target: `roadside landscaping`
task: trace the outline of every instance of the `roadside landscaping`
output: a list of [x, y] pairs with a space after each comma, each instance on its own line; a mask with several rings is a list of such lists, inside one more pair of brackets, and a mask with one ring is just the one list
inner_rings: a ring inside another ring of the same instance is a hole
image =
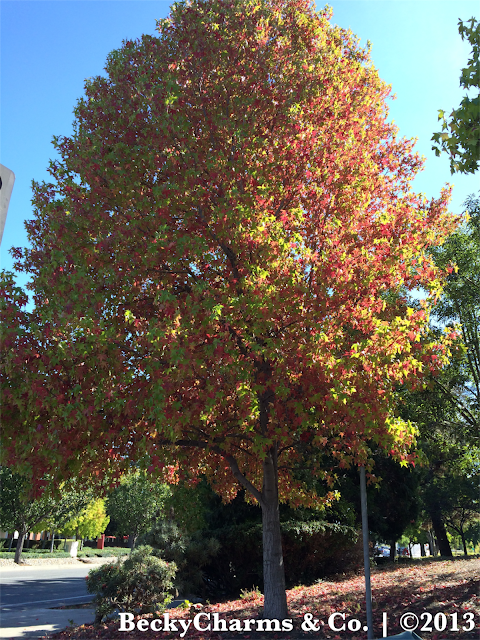
[[[385, 613], [388, 621], [388, 635], [401, 633], [400, 618], [407, 612], [415, 614], [420, 622], [416, 631], [421, 638], [432, 640], [471, 640], [479, 638], [480, 606], [479, 588], [480, 580], [480, 559], [476, 558], [447, 560], [422, 560], [375, 568], [372, 573], [373, 617], [375, 637], [381, 637]], [[318, 582], [310, 587], [299, 586], [286, 592], [293, 630], [288, 632], [258, 632], [254, 630], [239, 632], [227, 629], [234, 619], [238, 620], [237, 628], [243, 628], [246, 620], [261, 620], [263, 597], [254, 589], [237, 600], [205, 605], [201, 610], [179, 608], [168, 611], [170, 621], [182, 619], [186, 625], [201, 611], [202, 615], [198, 626], [206, 627], [213, 620], [226, 620], [226, 632], [196, 630], [191, 623], [183, 637], [203, 640], [228, 638], [272, 638], [284, 640], [290, 638], [320, 638], [359, 640], [367, 637], [364, 631], [339, 630], [352, 619], [365, 623], [364, 575], [351, 575]], [[147, 630], [119, 631], [119, 621], [71, 628], [48, 637], [57, 640], [77, 639], [82, 640], [102, 639], [106, 640], [181, 637], [182, 626], [177, 622], [177, 631], [151, 631], [150, 623], [156, 616], [149, 614], [142, 616]], [[319, 620], [316, 631], [302, 631], [302, 622], [309, 618], [308, 614]], [[345, 614], [345, 619], [341, 616], [331, 617], [335, 613]], [[469, 621], [474, 618], [474, 628]], [[443, 631], [437, 629], [445, 624]]]
[[[103, 549], [99, 549], [88, 547], [84, 547], [83, 549], [77, 551], [77, 558], [102, 557], [116, 557], [130, 554], [130, 549], [121, 547], [107, 547]], [[28, 549], [22, 552], [22, 559], [26, 561], [30, 559], [50, 559], [71, 558], [70, 552], [60, 549], [52, 552], [48, 549], [40, 549], [28, 550]], [[0, 550], [0, 559], [13, 559], [15, 555], [15, 551], [4, 551]]]
[[65, 551], [56, 551], [52, 553], [47, 550], [38, 549], [22, 553], [22, 563], [19, 565], [14, 562], [14, 552], [0, 552], [0, 567], [8, 568], [19, 567], [27, 565], [35, 566], [36, 565], [77, 564], [81, 562], [96, 564], [115, 561], [119, 557], [127, 556], [130, 552], [128, 548], [110, 547], [102, 550], [90, 548], [85, 548], [77, 553], [77, 557], [71, 557], [70, 553]]

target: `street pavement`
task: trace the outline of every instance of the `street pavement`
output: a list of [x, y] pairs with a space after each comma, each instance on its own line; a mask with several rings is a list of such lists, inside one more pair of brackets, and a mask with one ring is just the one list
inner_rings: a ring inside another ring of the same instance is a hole
[[51, 607], [65, 606], [90, 602], [91, 596], [86, 592], [85, 579], [93, 565], [61, 565], [17, 566], [11, 569], [3, 567], [0, 571], [0, 581], [2, 586], [0, 598], [1, 605], [0, 638], [40, 638], [46, 634], [60, 631], [72, 623], [76, 626], [93, 622], [95, 615], [94, 608], [82, 609], [59, 609]]
[[[0, 639], [33, 638], [42, 638], [45, 634], [58, 632], [70, 625], [78, 626], [93, 622], [95, 615], [95, 608], [67, 609], [51, 608], [86, 603], [91, 601], [92, 597], [86, 590], [85, 578], [93, 565], [80, 564], [47, 565], [4, 567], [0, 568], [0, 583], [2, 587], [0, 594], [1, 615], [0, 620]], [[179, 606], [184, 600], [173, 600], [170, 607]]]

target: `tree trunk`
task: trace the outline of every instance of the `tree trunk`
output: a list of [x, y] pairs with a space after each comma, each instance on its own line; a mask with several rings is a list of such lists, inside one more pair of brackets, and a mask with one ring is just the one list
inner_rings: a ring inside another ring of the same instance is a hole
[[424, 543], [420, 543], [421, 555], [421, 557], [426, 557], [426, 550], [425, 545]]
[[14, 537], [14, 533], [13, 532], [10, 538], [8, 550], [10, 553], [13, 543]]
[[436, 543], [433, 535], [431, 531], [428, 531], [427, 536], [428, 536], [429, 546], [430, 555], [434, 557], [435, 556], [437, 555]]
[[282, 620], [288, 617], [285, 586], [285, 577], [282, 548], [278, 493], [278, 480], [276, 452], [271, 450], [266, 457], [263, 463], [263, 482], [262, 497], [263, 559], [264, 591], [264, 607], [263, 618]]
[[449, 557], [453, 557], [453, 555], [441, 515], [441, 507], [437, 503], [430, 513], [432, 524], [440, 553], [441, 556]]
[[51, 533], [51, 540], [50, 549], [50, 553], [53, 553], [54, 549], [54, 544], [55, 534], [53, 530]]
[[128, 539], [128, 545], [130, 549], [130, 553], [132, 553], [135, 547], [138, 535], [135, 533], [130, 533]]
[[22, 563], [21, 562], [21, 559], [25, 537], [27, 533], [27, 529], [24, 527], [22, 527], [18, 537], [17, 544], [15, 551], [14, 562], [18, 564]]
[[393, 562], [395, 561], [396, 553], [396, 540], [392, 540], [390, 543], [390, 561]]
[[463, 527], [461, 527], [460, 534], [463, 546], [464, 556], [467, 557], [468, 557], [468, 552], [466, 543], [465, 536], [463, 529]]

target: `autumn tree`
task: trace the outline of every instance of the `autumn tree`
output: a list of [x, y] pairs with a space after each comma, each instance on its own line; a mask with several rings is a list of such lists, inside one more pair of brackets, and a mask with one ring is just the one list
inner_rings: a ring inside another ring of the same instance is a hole
[[[465, 96], [457, 109], [453, 109], [448, 120], [444, 110], [439, 110], [438, 120], [442, 122], [442, 130], [433, 134], [432, 139], [435, 143], [432, 148], [438, 157], [443, 150], [450, 155], [450, 163], [451, 173], [457, 172], [464, 173], [475, 173], [480, 159], [480, 96], [478, 92], [473, 97]], [[480, 22], [473, 17], [466, 21], [459, 20], [458, 30], [462, 40], [467, 40], [472, 48], [471, 56], [466, 67], [462, 69], [460, 80], [460, 87], [469, 90], [479, 89], [480, 85]]]
[[[329, 11], [317, 13], [306, 0], [196, 0], [174, 4], [169, 18], [158, 23], [158, 35], [127, 42], [108, 56], [105, 76], [89, 80], [75, 110], [74, 134], [53, 140], [59, 159], [50, 163], [51, 183], [34, 184], [34, 218], [28, 225], [31, 249], [14, 251], [18, 268], [31, 274], [36, 321], [20, 313], [9, 283], [5, 315], [13, 321], [9, 343], [21, 343], [16, 356], [4, 353], [7, 416], [4, 434], [6, 459], [67, 475], [97, 473], [117, 478], [133, 460], [157, 474], [190, 480], [202, 473], [227, 501], [242, 487], [262, 506], [265, 617], [287, 617], [278, 500], [312, 505], [316, 499], [291, 472], [300, 459], [297, 444], [307, 439], [314, 450], [328, 450], [338, 465], [365, 464], [371, 469], [370, 442], [407, 463], [414, 429], [393, 414], [393, 388], [399, 381], [418, 380], [423, 368], [435, 367], [445, 356], [445, 344], [418, 340], [426, 325], [430, 305], [438, 293], [441, 273], [426, 253], [429, 245], [441, 242], [456, 223], [447, 212], [448, 190], [429, 202], [409, 186], [423, 162], [389, 120], [386, 102], [390, 92], [353, 34], [331, 24]], [[420, 309], [409, 308], [404, 298], [390, 293], [423, 287], [429, 293]], [[14, 439], [19, 422], [28, 438]], [[312, 461], [312, 474], [329, 475]]]

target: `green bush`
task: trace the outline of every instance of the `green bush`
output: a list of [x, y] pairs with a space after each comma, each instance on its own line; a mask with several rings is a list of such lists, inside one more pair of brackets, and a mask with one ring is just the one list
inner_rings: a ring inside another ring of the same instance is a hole
[[123, 563], [119, 558], [115, 564], [107, 564], [90, 571], [87, 580], [87, 591], [95, 596], [94, 601], [96, 612], [96, 622], [100, 622], [103, 617], [117, 610], [122, 611], [141, 613], [163, 612], [172, 598], [168, 593], [172, 588], [176, 572], [176, 563], [169, 563], [154, 555], [152, 548], [147, 545], [136, 549]]
[[[351, 527], [318, 521], [305, 522], [290, 520], [281, 524], [286, 583], [289, 588], [299, 584], [310, 584], [319, 578], [356, 569], [362, 566], [363, 559], [361, 543], [357, 538], [356, 532]], [[205, 579], [211, 596], [236, 596], [243, 590], [251, 589], [253, 585], [263, 585], [262, 532], [262, 524], [245, 523], [233, 525], [215, 530], [214, 534], [220, 545], [220, 549], [214, 560], [204, 567]]]
[[351, 527], [319, 521], [301, 522], [289, 521], [281, 524], [286, 578], [288, 586], [292, 586], [300, 584], [310, 584], [320, 578], [350, 571], [356, 571], [363, 566], [363, 550], [362, 541], [355, 530]]
[[159, 520], [149, 532], [144, 536], [142, 540], [156, 549], [161, 557], [168, 561], [174, 562], [177, 567], [177, 573], [175, 581], [176, 592], [184, 597], [205, 596], [205, 588], [203, 567], [213, 559], [219, 550], [219, 544], [212, 536], [206, 535], [200, 531], [188, 534], [174, 522]]
[[128, 548], [120, 547], [109, 547], [102, 550], [88, 547], [84, 547], [83, 549], [78, 551], [78, 557], [119, 557], [127, 555], [131, 552]]
[[[25, 559], [41, 558], [45, 559], [56, 558], [71, 558], [70, 553], [62, 551], [57, 551], [53, 553], [50, 553], [49, 550], [44, 550], [40, 549], [31, 551], [27, 550], [22, 552], [22, 558]], [[14, 550], [10, 551], [6, 550], [1, 552], [1, 558], [4, 559], [14, 558], [15, 554]]]

